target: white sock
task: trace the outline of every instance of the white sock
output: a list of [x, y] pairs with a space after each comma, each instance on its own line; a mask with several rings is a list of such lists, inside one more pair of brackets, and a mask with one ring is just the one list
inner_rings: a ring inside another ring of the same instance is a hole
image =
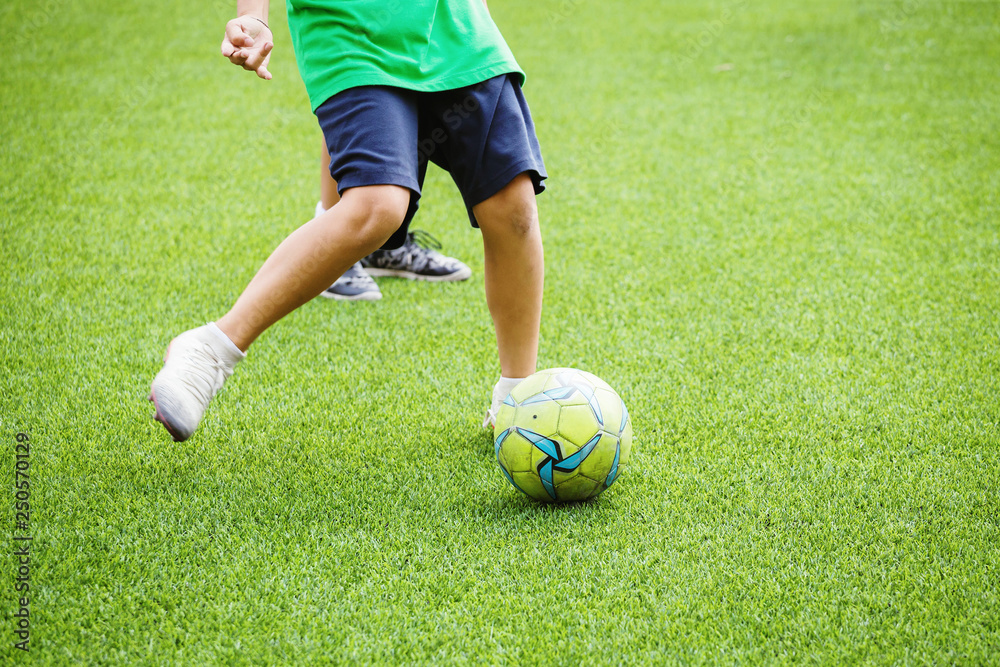
[[227, 349], [241, 359], [245, 357], [245, 353], [239, 349], [237, 345], [220, 329], [217, 326], [214, 322], [211, 322], [206, 325], [220, 340], [224, 344]]
[[504, 400], [507, 396], [524, 378], [509, 378], [501, 376], [495, 385], [493, 391], [491, 405], [487, 411], [483, 423], [483, 428], [489, 428], [493, 426], [498, 412]]
[[495, 386], [493, 393], [493, 408], [498, 410], [499, 406], [506, 397], [524, 378], [510, 378], [501, 376]]
[[327, 208], [324, 208], [322, 200], [317, 202], [315, 210], [315, 217], [319, 216], [326, 212]]

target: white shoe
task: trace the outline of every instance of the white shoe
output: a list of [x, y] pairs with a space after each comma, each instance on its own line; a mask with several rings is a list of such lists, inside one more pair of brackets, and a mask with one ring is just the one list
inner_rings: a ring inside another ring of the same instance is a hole
[[206, 325], [183, 333], [173, 339], [168, 347], [163, 367], [154, 379], [149, 397], [156, 409], [155, 419], [163, 424], [174, 440], [179, 442], [188, 439], [196, 429], [209, 403], [245, 355], [232, 344], [228, 345]]
[[487, 428], [492, 429], [495, 427], [496, 419], [499, 406], [490, 406], [492, 407], [487, 409], [482, 426], [482, 428], [487, 429]]

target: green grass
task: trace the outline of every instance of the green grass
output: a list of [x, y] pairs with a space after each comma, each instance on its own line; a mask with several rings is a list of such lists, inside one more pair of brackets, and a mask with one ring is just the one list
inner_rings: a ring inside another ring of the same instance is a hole
[[250, 664], [271, 663], [573, 665], [699, 663], [996, 664], [1000, 653], [1000, 431], [1000, 70], [1000, 15], [997, 2], [526, 2], [494, 3], [493, 12], [528, 75], [527, 89], [552, 181], [539, 200], [548, 257], [540, 364], [588, 369], [618, 388], [634, 416], [635, 454], [628, 475], [594, 503], [556, 508], [533, 504], [505, 483], [478, 420], [498, 370], [483, 292], [481, 245], [446, 174], [431, 173], [418, 222], [474, 268], [474, 279], [454, 286], [382, 281], [383, 301], [373, 304], [310, 303], [266, 333], [214, 403], [195, 438], [178, 446], [152, 420], [146, 392], [170, 337], [222, 314], [277, 242], [309, 216], [317, 197], [318, 133], [296, 71], [280, 4], [272, 8], [277, 44], [268, 84], [229, 65], [217, 53], [230, 3], [76, 3], [6, 3], [0, 9], [7, 45], [1, 76], [0, 426], [6, 534], [13, 534], [15, 433], [31, 435], [31, 642], [28, 656], [13, 649], [15, 557], [2, 557], [2, 655], [42, 663]]

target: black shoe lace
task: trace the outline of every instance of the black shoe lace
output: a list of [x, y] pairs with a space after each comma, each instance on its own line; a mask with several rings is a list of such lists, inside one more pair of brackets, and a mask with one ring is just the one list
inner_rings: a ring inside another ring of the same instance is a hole
[[442, 244], [433, 236], [429, 233], [423, 230], [419, 230], [415, 229], [407, 233], [407, 242], [412, 243], [422, 248], [432, 250], [442, 250]]

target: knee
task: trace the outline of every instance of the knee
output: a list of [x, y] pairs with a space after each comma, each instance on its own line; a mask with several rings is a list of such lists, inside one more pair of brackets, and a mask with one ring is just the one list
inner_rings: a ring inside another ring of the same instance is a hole
[[406, 216], [410, 203], [410, 191], [405, 188], [390, 185], [357, 187], [346, 190], [339, 205], [343, 204], [352, 213], [349, 217], [352, 227], [352, 233], [360, 240], [380, 244], [399, 228]]
[[537, 209], [533, 192], [530, 198], [511, 202], [505, 211], [504, 217], [507, 221], [507, 231], [518, 238], [530, 236], [538, 232], [539, 225]]
[[534, 190], [530, 180], [526, 175], [522, 175], [498, 193], [475, 208], [474, 212], [479, 223], [484, 232], [497, 231], [519, 238], [527, 237], [538, 232], [538, 214]]

